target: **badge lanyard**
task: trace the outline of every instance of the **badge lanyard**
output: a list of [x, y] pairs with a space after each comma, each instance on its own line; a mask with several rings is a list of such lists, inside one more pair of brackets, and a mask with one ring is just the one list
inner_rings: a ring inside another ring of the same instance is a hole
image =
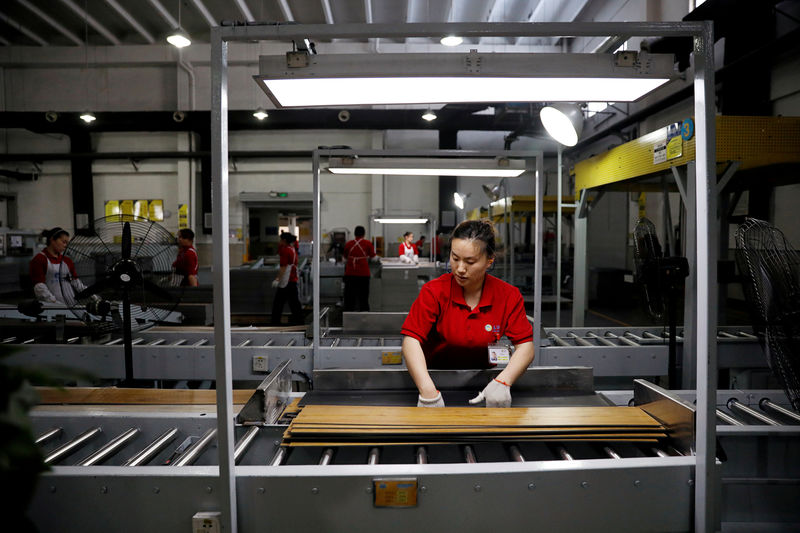
[[511, 352], [510, 345], [500, 342], [500, 334], [495, 331], [495, 342], [489, 344], [487, 348], [488, 350], [488, 357], [489, 363], [494, 365], [501, 364], [506, 364], [510, 361]]

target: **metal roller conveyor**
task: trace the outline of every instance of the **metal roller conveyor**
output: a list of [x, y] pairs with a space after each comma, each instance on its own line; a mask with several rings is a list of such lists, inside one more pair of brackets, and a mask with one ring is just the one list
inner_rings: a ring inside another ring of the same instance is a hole
[[609, 340], [596, 334], [597, 333], [589, 331], [586, 335], [591, 338], [596, 340], [600, 344], [607, 346], [614, 347], [618, 345]]
[[35, 440], [35, 444], [40, 445], [44, 444], [57, 437], [61, 435], [64, 429], [59, 427], [58, 428], [54, 428], [38, 436]]
[[669, 453], [666, 452], [666, 451], [659, 448], [652, 447], [651, 449], [652, 453], [659, 457], [669, 457]]
[[280, 466], [284, 462], [288, 455], [287, 448], [280, 447], [275, 454], [271, 460], [268, 466]]
[[113, 439], [101, 448], [86, 458], [78, 462], [78, 466], [90, 466], [101, 463], [121, 450], [126, 445], [136, 437], [140, 432], [140, 428], [131, 428]]
[[800, 414], [772, 402], [768, 398], [763, 398], [759, 401], [759, 405], [761, 409], [766, 411], [769, 410], [788, 418], [792, 420], [796, 423], [800, 423]]
[[553, 333], [552, 333], [548, 335], [548, 337], [552, 342], [559, 346], [571, 346], [571, 344], [561, 338], [557, 335]]
[[162, 338], [163, 339], [156, 339], [146, 344], [149, 346], [157, 346], [165, 344], [166, 340]]
[[138, 466], [145, 465], [164, 449], [165, 449], [168, 444], [174, 440], [178, 433], [178, 428], [171, 428], [160, 435], [154, 440], [139, 452], [122, 464], [125, 466]]
[[722, 421], [729, 425], [740, 426], [744, 426], [745, 424], [735, 418], [717, 408], [716, 413], [717, 418]]
[[416, 464], [423, 465], [428, 463], [428, 457], [427, 450], [425, 446], [417, 447], [415, 452]]
[[764, 414], [757, 411], [745, 405], [744, 405], [734, 398], [732, 398], [727, 402], [727, 406], [730, 410], [753, 418], [765, 424], [773, 426], [781, 426], [780, 422], [773, 419]]
[[646, 339], [627, 330], [624, 334], [625, 337], [631, 339], [636, 342], [636, 343], [641, 344], [646, 342]]
[[323, 450], [323, 452], [318, 463], [320, 466], [324, 466], [332, 464], [333, 459], [335, 451], [333, 448], [327, 448]]
[[380, 450], [378, 447], [374, 447], [369, 450], [367, 465], [376, 465], [379, 463], [380, 455]]
[[49, 454], [45, 456], [44, 463], [49, 465], [54, 464], [61, 460], [67, 456], [72, 454], [83, 446], [89, 441], [98, 436], [103, 430], [99, 427], [94, 427], [81, 434], [77, 437], [61, 446]]
[[509, 454], [512, 460], [516, 462], [524, 463], [525, 459], [518, 446], [516, 445], [510, 445], [509, 448]]
[[470, 445], [465, 445], [463, 448], [464, 459], [466, 463], [477, 463], [477, 459], [473, 447]]
[[237, 464], [247, 451], [251, 444], [252, 444], [260, 429], [260, 426], [251, 426], [240, 440], [236, 442], [234, 450], [234, 460]]
[[569, 461], [573, 461], [574, 457], [568, 452], [564, 446], [560, 445], [555, 448], [558, 455], [562, 460]]
[[201, 438], [184, 451], [184, 452], [172, 465], [176, 467], [180, 467], [193, 464], [200, 456], [210, 444], [215, 437], [217, 432], [216, 428], [205, 431]]
[[587, 341], [575, 333], [573, 332], [568, 332], [567, 336], [573, 339], [576, 345], [585, 346], [594, 346], [593, 344]]
[[641, 345], [634, 341], [623, 336], [618, 335], [610, 331], [606, 331], [604, 335], [609, 338], [617, 339], [620, 343], [630, 346], [635, 347], [640, 347]]
[[603, 446], [603, 450], [607, 456], [613, 459], [621, 459], [621, 457], [615, 450], [608, 446]]

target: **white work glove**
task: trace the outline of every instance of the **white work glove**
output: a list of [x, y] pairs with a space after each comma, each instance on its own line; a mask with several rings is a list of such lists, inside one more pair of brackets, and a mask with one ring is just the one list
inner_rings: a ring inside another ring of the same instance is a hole
[[399, 259], [401, 263], [409, 263], [412, 261], [408, 256], [402, 255]]
[[414, 255], [413, 258], [413, 262], [416, 264], [420, 263], [419, 262], [419, 257], [418, 255]]
[[57, 303], [58, 301], [52, 293], [47, 287], [45, 283], [38, 283], [33, 286], [35, 296], [38, 301], [45, 303]]
[[510, 386], [494, 378], [477, 396], [469, 401], [470, 404], [476, 404], [486, 400], [486, 407], [511, 407], [511, 401]]
[[377, 255], [370, 258], [370, 262], [376, 263], [380, 263], [381, 262], [381, 258]]
[[417, 407], [432, 407], [434, 408], [445, 407], [441, 392], [437, 391], [437, 396], [433, 398], [428, 399], [424, 398], [419, 394], [418, 399]]
[[275, 279], [276, 280], [273, 280], [271, 284], [272, 288], [278, 288], [279, 284], [279, 280]]

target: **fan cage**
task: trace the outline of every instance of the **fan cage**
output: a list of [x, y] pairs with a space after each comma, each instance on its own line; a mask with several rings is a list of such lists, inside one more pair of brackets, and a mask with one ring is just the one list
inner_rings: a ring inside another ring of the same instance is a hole
[[[62, 292], [66, 303], [75, 317], [86, 323], [98, 334], [109, 333], [123, 329], [123, 286], [114, 278], [115, 270], [123, 261], [123, 232], [126, 224], [130, 226], [131, 243], [129, 264], [138, 275], [126, 289], [130, 305], [130, 321], [131, 331], [138, 331], [167, 320], [181, 299], [183, 289], [181, 285], [182, 277], [175, 274], [172, 266], [178, 250], [177, 238], [162, 226], [145, 218], [127, 215], [114, 215], [95, 220], [92, 234], [74, 236], [64, 253], [74, 264], [77, 280], [72, 279], [66, 263], [62, 262], [60, 273]], [[103, 314], [99, 313], [95, 304], [101, 301], [110, 303], [110, 312]], [[101, 288], [93, 296], [78, 297], [85, 288]], [[163, 290], [155, 292], [155, 288], [148, 288], [148, 282]]]

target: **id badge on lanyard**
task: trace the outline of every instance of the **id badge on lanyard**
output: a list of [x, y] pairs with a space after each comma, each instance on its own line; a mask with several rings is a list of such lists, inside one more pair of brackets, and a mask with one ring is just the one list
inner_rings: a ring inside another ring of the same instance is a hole
[[494, 365], [501, 364], [506, 364], [509, 362], [511, 354], [511, 347], [507, 344], [499, 342], [499, 334], [496, 334], [496, 340], [494, 343], [490, 343], [487, 348], [488, 352], [488, 357], [489, 363]]

